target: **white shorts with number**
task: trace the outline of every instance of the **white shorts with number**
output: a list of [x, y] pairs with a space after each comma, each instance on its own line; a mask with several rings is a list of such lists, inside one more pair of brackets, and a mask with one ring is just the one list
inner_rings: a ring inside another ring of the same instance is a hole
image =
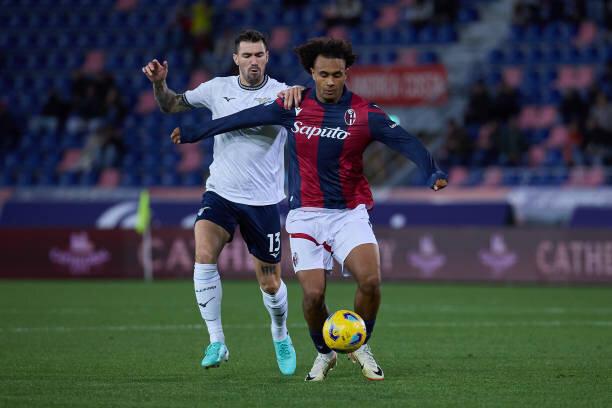
[[354, 209], [347, 210], [311, 209], [306, 210], [302, 209], [291, 210], [288, 214], [286, 221], [286, 229], [290, 236], [290, 244], [293, 264], [295, 273], [301, 270], [319, 269], [332, 270], [334, 258], [342, 267], [352, 249], [362, 244], [370, 243], [377, 244], [371, 225], [368, 213], [364, 205], [360, 205]]

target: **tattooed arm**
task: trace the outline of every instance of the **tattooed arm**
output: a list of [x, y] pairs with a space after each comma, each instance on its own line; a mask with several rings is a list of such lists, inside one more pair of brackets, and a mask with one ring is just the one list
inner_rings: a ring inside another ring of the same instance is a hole
[[165, 60], [162, 66], [158, 60], [154, 59], [142, 68], [142, 71], [153, 84], [154, 96], [162, 112], [167, 113], [174, 113], [192, 109], [193, 107], [186, 102], [182, 94], [176, 94], [173, 90], [169, 89], [166, 83], [166, 79], [168, 72], [168, 64]]

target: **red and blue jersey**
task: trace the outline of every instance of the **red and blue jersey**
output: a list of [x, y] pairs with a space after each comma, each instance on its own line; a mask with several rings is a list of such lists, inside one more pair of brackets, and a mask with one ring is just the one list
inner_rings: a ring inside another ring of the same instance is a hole
[[288, 131], [289, 161], [288, 165], [289, 195], [289, 205], [291, 209], [307, 207], [338, 209], [352, 209], [363, 203], [369, 209], [374, 204], [369, 184], [363, 172], [363, 153], [370, 143], [376, 140], [381, 142], [412, 160], [430, 180], [430, 184], [434, 184], [436, 178], [445, 177], [427, 150], [419, 140], [392, 121], [379, 107], [345, 88], [341, 99], [336, 103], [323, 103], [318, 100], [313, 89], [305, 89], [300, 106], [292, 110], [285, 110], [281, 99], [205, 123], [204, 134], [201, 128], [197, 132], [187, 129], [181, 129], [181, 142], [192, 142], [236, 129], [265, 125], [283, 125]]

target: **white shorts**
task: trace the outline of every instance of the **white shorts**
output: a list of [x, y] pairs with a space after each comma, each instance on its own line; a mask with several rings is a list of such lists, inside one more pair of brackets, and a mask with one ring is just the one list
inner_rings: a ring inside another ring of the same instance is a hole
[[346, 258], [352, 249], [362, 244], [370, 243], [378, 244], [371, 226], [368, 213], [364, 205], [360, 205], [354, 209], [348, 210], [310, 209], [306, 210], [302, 209], [291, 210], [288, 214], [286, 221], [286, 229], [290, 236], [290, 243], [294, 271], [317, 269], [332, 270], [334, 258], [342, 267], [342, 273], [346, 276], [343, 265]]

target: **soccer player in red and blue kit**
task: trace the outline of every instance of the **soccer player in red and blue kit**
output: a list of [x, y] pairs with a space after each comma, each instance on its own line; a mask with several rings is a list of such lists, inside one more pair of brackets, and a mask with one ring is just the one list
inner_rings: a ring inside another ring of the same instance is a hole
[[372, 334], [381, 298], [380, 289], [380, 266], [378, 246], [369, 221], [368, 210], [374, 205], [369, 185], [363, 173], [363, 152], [372, 141], [380, 141], [415, 162], [428, 179], [429, 186], [435, 191], [447, 185], [447, 175], [438, 168], [432, 157], [420, 141], [392, 121], [378, 106], [351, 92], [345, 86], [348, 68], [356, 61], [350, 43], [339, 39], [316, 38], [296, 48], [302, 65], [314, 79], [316, 89], [305, 89], [300, 105], [291, 110], [285, 110], [281, 99], [206, 123], [204, 129], [175, 128], [171, 136], [174, 143], [190, 143], [221, 133], [236, 129], [275, 124], [285, 126], [289, 135], [289, 212], [285, 227], [289, 234], [294, 268], [303, 290], [303, 313], [318, 354], [305, 381], [321, 381], [337, 363], [336, 353], [328, 348], [323, 339], [322, 327], [329, 313], [325, 304], [326, 270], [331, 270], [334, 259], [353, 276], [357, 284], [353, 309], [364, 318], [367, 331], [366, 343], [349, 357], [361, 366], [363, 375], [370, 380], [384, 380], [383, 371], [376, 361], [368, 342]]

